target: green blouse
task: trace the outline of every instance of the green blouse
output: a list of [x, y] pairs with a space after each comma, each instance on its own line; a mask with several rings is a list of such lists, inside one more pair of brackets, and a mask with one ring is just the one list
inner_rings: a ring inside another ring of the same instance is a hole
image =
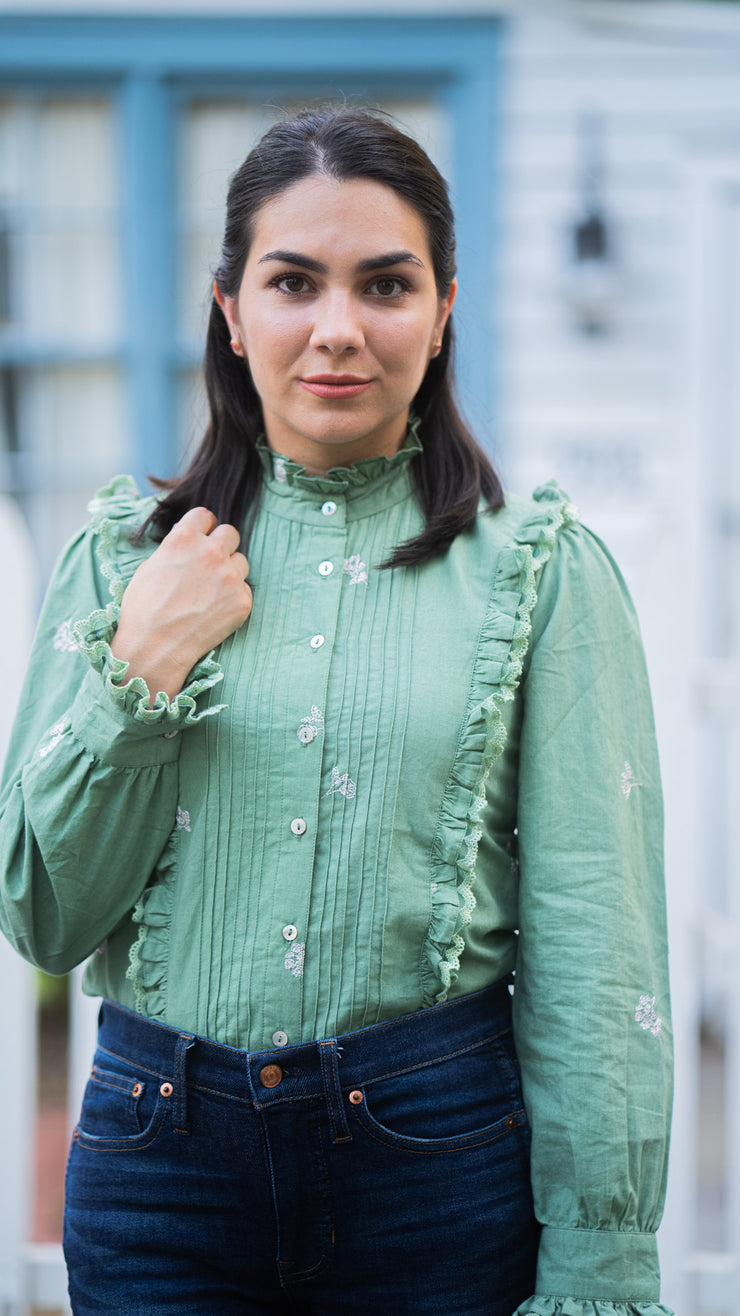
[[89, 956], [84, 986], [157, 1020], [242, 1048], [261, 1049], [336, 1035], [479, 989], [515, 969], [514, 1024], [530, 1123], [535, 1206], [542, 1230], [536, 1294], [517, 1316], [662, 1316], [655, 1237], [664, 1195], [671, 1052], [662, 864], [662, 812], [651, 706], [638, 627], [624, 583], [606, 551], [554, 484], [481, 515], [444, 556], [415, 569], [379, 570], [394, 546], [422, 528], [408, 469], [420, 446], [413, 427], [401, 452], [316, 476], [262, 448], [266, 489], [249, 548], [253, 609], [247, 624], [197, 665], [180, 695], [155, 697], [109, 652], [123, 589], [153, 542], [129, 542], [153, 505], [119, 476], [91, 503], [92, 522], [63, 552], [44, 607], [7, 762], [0, 808], [0, 924], [19, 952], [51, 973], [63, 973]]

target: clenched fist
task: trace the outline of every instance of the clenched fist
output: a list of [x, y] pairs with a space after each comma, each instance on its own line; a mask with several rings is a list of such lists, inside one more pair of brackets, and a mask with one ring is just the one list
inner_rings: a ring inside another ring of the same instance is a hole
[[138, 567], [122, 598], [120, 624], [110, 648], [115, 656], [129, 662], [128, 677], [144, 677], [152, 699], [158, 691], [164, 691], [170, 699], [180, 691], [190, 670], [201, 657], [244, 624], [252, 608], [252, 591], [246, 583], [249, 562], [239, 550], [239, 532], [229, 524], [218, 525], [214, 514], [201, 506], [187, 512], [162, 541], [153, 554]]

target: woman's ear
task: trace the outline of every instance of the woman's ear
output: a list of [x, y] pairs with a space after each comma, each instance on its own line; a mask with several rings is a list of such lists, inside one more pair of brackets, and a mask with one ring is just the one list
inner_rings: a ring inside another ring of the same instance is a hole
[[236, 311], [236, 302], [234, 298], [224, 296], [221, 292], [215, 279], [213, 285], [213, 294], [226, 320], [231, 338], [231, 347], [236, 355], [243, 356], [243, 348], [241, 342], [238, 321]]
[[434, 340], [431, 353], [432, 357], [438, 355], [441, 348], [444, 331], [456, 297], [457, 289], [457, 280], [453, 279], [446, 299], [440, 305], [440, 311], [435, 326]]

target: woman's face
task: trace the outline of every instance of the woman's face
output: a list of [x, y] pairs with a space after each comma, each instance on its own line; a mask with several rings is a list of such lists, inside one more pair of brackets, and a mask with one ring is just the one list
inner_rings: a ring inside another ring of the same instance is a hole
[[438, 298], [426, 229], [416, 211], [387, 186], [367, 179], [338, 182], [318, 173], [296, 183], [261, 207], [237, 298], [218, 298], [239, 351], [246, 357], [262, 406], [269, 446], [317, 473], [367, 457], [395, 454], [404, 440], [410, 406], [432, 357], [437, 353], [456, 288], [444, 302]]

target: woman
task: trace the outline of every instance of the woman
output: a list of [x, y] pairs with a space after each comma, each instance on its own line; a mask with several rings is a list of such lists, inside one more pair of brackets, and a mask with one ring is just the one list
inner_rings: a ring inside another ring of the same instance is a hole
[[614, 564], [555, 486], [504, 500], [496, 475], [459, 418], [452, 396], [453, 224], [445, 184], [420, 148], [379, 116], [345, 108], [301, 115], [270, 130], [233, 179], [208, 333], [206, 374], [212, 420], [189, 470], [157, 505], [119, 478], [92, 505], [92, 523], [64, 553], [45, 606], [7, 770], [3, 825], [2, 928], [22, 953], [51, 972], [65, 972], [90, 954], [85, 989], [104, 996], [98, 1049], [69, 1160], [65, 1242], [74, 1312], [413, 1313], [506, 1316], [659, 1316], [655, 1237], [663, 1197], [670, 1058], [658, 770], [646, 677], [634, 612]]

